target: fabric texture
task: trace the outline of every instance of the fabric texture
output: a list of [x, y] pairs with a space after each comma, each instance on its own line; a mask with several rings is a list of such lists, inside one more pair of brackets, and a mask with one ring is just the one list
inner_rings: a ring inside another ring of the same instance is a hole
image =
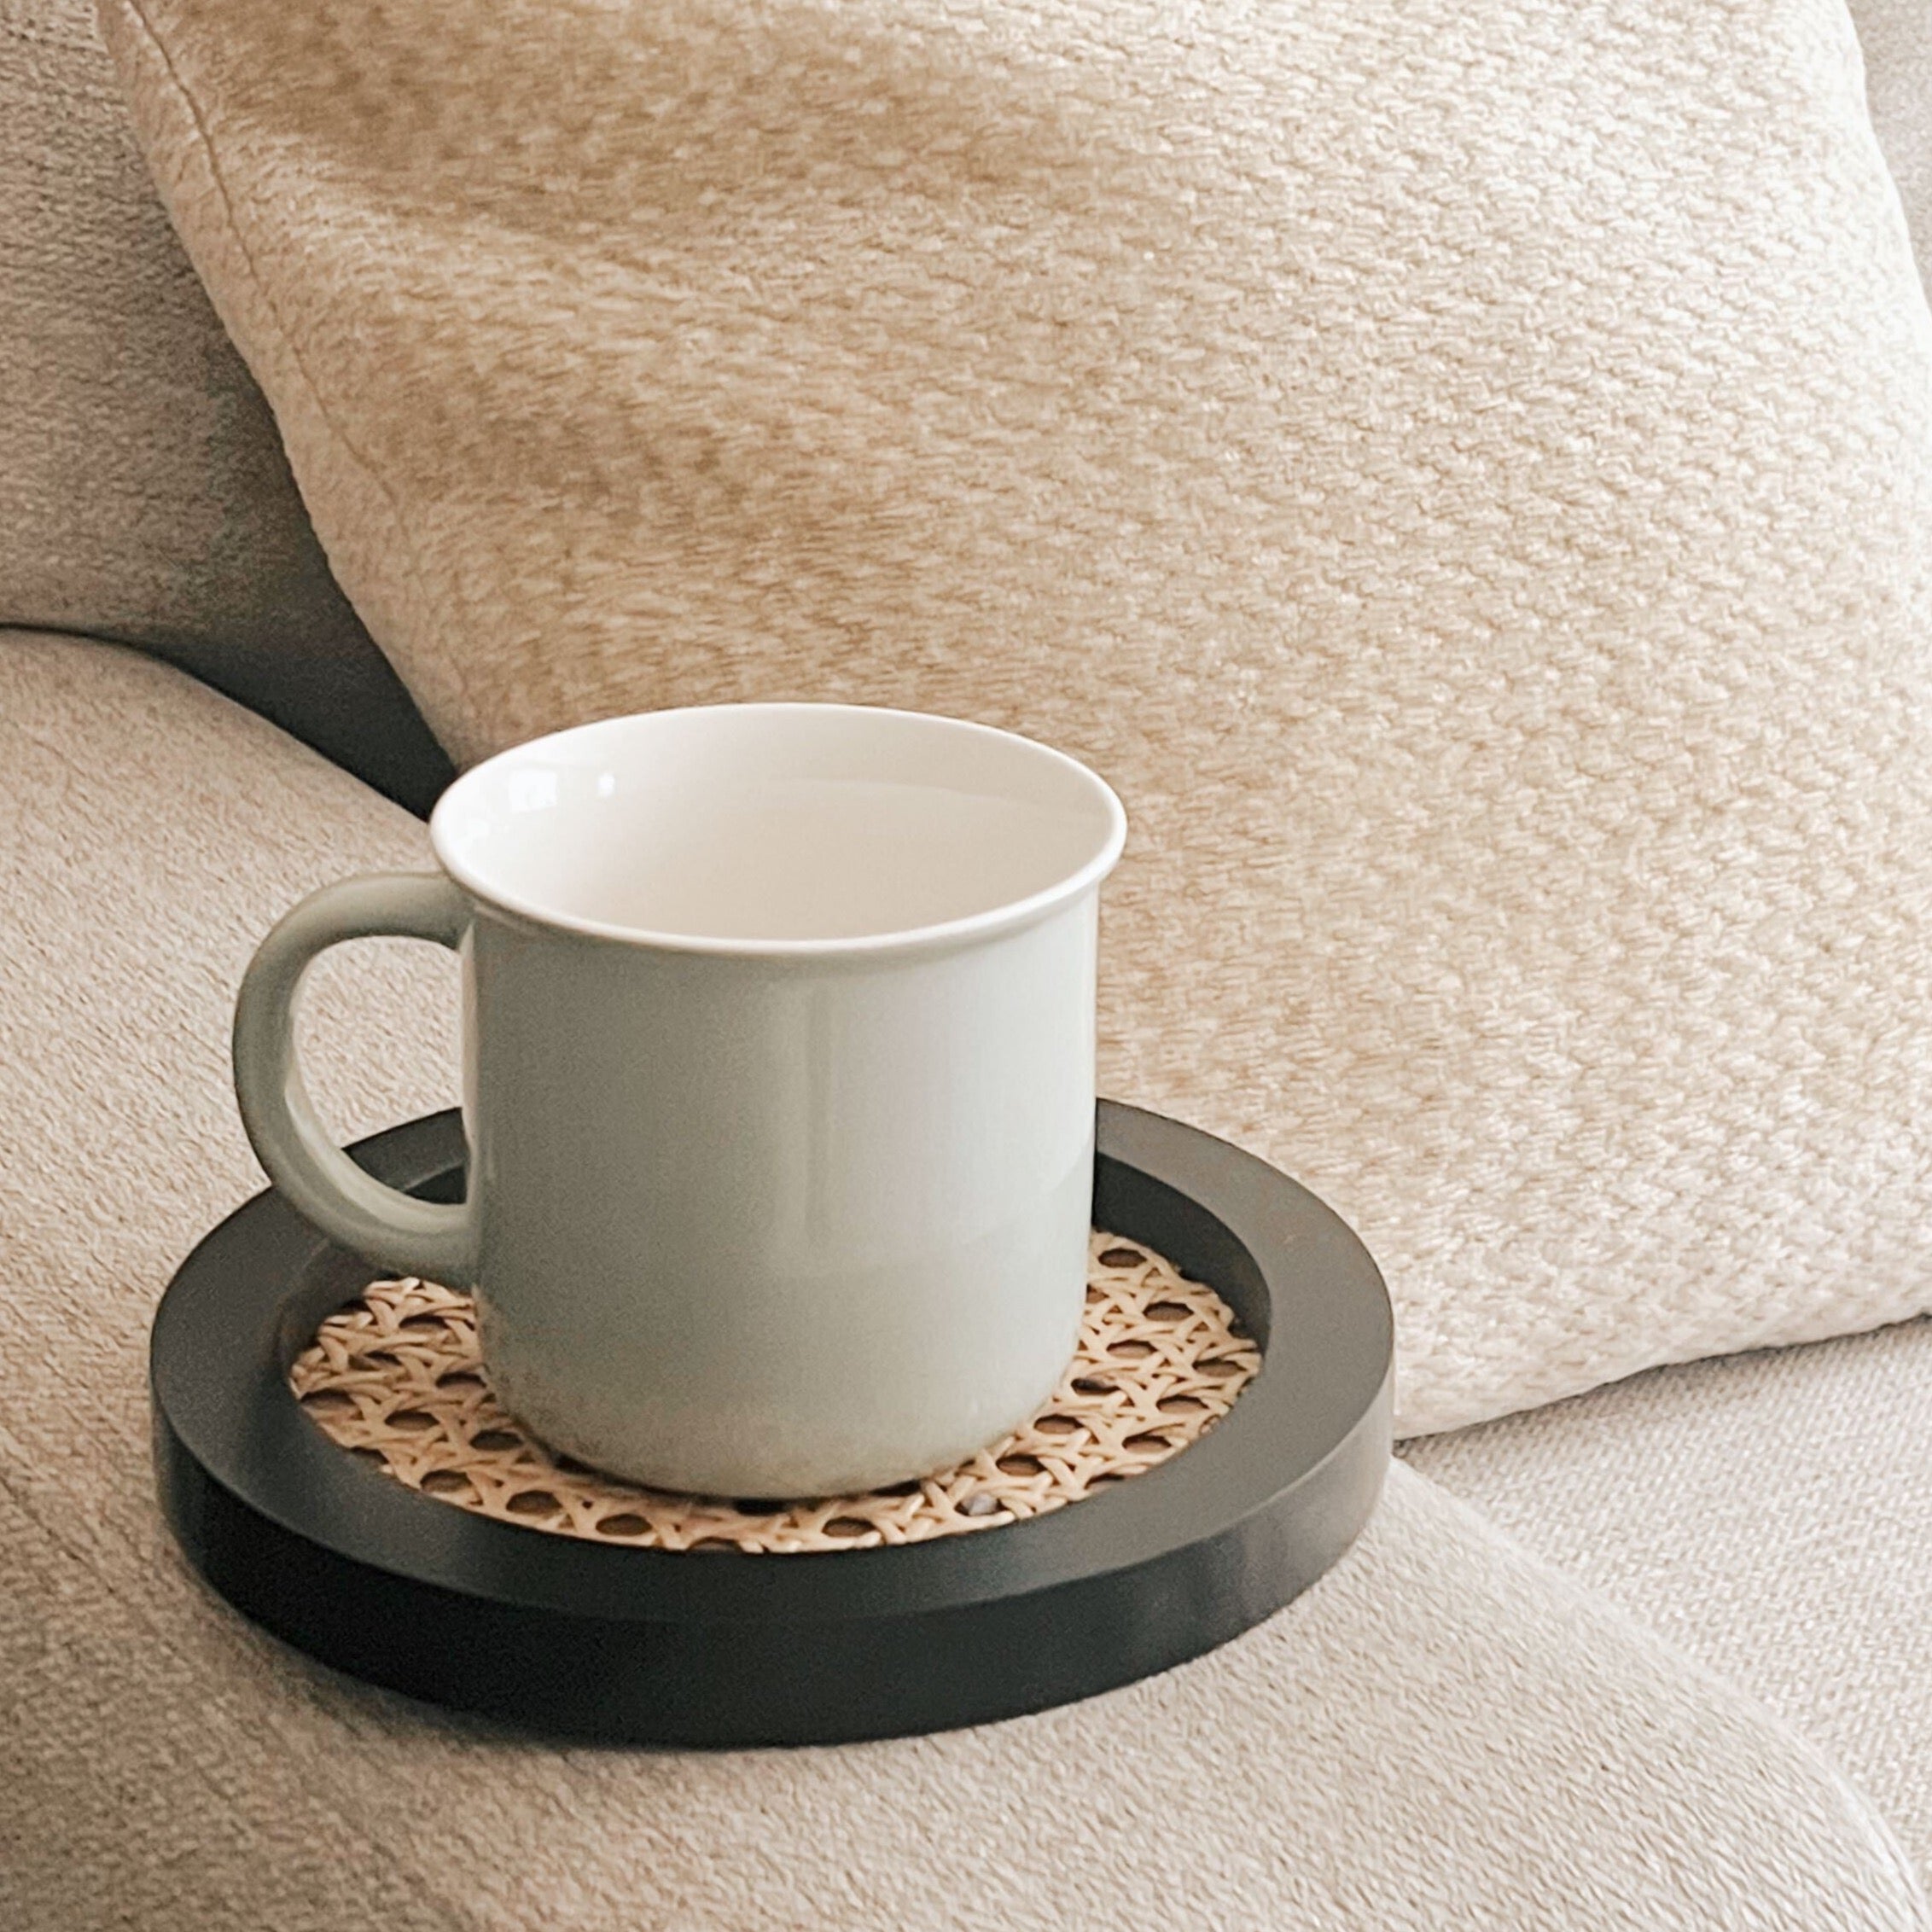
[[165, 200], [282, 420], [300, 482], [350, 594], [461, 759], [554, 724], [628, 708], [753, 696], [882, 701], [1015, 726], [1088, 759], [1124, 794], [1132, 832], [1103, 914], [1103, 1088], [1239, 1139], [1309, 1181], [1364, 1232], [1398, 1304], [1403, 1429], [1463, 1424], [1670, 1360], [1871, 1327], [1932, 1304], [1922, 1231], [1932, 1205], [1932, 328], [1863, 100], [1859, 51], [1841, 2], [1322, 0], [1201, 12], [1123, 0], [695, 0], [451, 4], [432, 33], [389, 0], [104, 0], [104, 16]]
[[281, 723], [392, 794], [424, 810], [451, 775], [448, 762], [332, 579], [292, 481], [270, 409], [218, 323], [154, 194], [89, 0], [0, 1], [0, 622], [97, 633], [152, 649]]
[[1828, 1749], [1878, 1803], [1924, 1871], [1932, 1872], [1932, 1680], [1926, 1669], [1926, 1609], [1932, 1597], [1932, 1323], [1921, 1319], [1865, 1336], [1660, 1370], [1538, 1412], [1408, 1446], [1410, 1464], [1478, 1507], [1536, 1551], [1609, 1597]]
[[1851, 8], [1865, 58], [1868, 104], [1879, 141], [1898, 186], [1923, 275], [1932, 273], [1932, 9], [1924, 0], [1851, 0]]
[[[190, 1582], [155, 1517], [146, 1446], [144, 1330], [166, 1277], [206, 1225], [259, 1184], [227, 1092], [227, 1010], [251, 944], [297, 893], [349, 867], [417, 863], [421, 828], [268, 726], [160, 665], [105, 646], [0, 633], [0, 888], [10, 921], [0, 965], [0, 1535], [9, 1579], [0, 1595], [0, 1923], [41, 1932], [148, 1931], [558, 1932], [1165, 1932], [1187, 1923], [1237, 1931], [1453, 1932], [1562, 1925], [1566, 1932], [1844, 1932], [1926, 1923], [1909, 1866], [1859, 1797], [1795, 1735], [1516, 1551], [1423, 1479], [1399, 1469], [1370, 1529], [1331, 1576], [1260, 1631], [1192, 1665], [1079, 1706], [982, 1730], [849, 1749], [715, 1755], [557, 1749], [438, 1715], [331, 1676], [253, 1632]], [[386, 943], [331, 955], [311, 1006], [305, 1050], [323, 1110], [346, 1135], [439, 1103], [452, 1091], [450, 961], [435, 949]]]

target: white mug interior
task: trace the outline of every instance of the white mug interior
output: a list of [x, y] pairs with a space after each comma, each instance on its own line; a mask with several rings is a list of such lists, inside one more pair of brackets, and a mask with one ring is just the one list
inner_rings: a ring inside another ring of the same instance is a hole
[[659, 946], [707, 951], [861, 950], [970, 938], [1047, 913], [1104, 876], [1121, 851], [1126, 817], [1112, 789], [1084, 765], [1050, 748], [991, 727], [911, 712], [830, 704], [750, 704], [695, 707], [626, 716], [568, 730], [503, 752], [459, 778], [437, 805], [430, 829], [439, 858], [456, 882], [480, 899], [546, 925]]

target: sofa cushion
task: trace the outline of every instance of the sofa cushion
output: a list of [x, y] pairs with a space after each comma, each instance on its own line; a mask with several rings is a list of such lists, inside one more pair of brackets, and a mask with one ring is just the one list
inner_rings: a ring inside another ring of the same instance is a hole
[[1868, 101], [1876, 131], [1898, 187], [1923, 274], [1932, 274], [1932, 23], [1922, 0], [1851, 0], [1851, 9], [1864, 55]]
[[[145, 1430], [144, 1329], [166, 1276], [205, 1225], [259, 1184], [226, 1092], [226, 1012], [251, 942], [300, 889], [346, 868], [415, 863], [422, 835], [401, 813], [250, 716], [151, 660], [71, 640], [0, 633], [0, 760], [9, 772], [0, 873], [9, 933], [0, 961], [0, 1923], [53, 1932], [131, 1924], [148, 1932], [495, 1932], [664, 1928], [681, 1932], [1171, 1932], [1177, 1925], [1408, 1932], [1492, 1925], [1900, 1932], [1921, 1923], [1911, 1875], [1865, 1803], [1795, 1736], [1520, 1554], [1423, 1480], [1397, 1470], [1378, 1518], [1336, 1571], [1269, 1624], [1207, 1658], [1122, 1691], [1015, 1724], [849, 1749], [715, 1755], [562, 1749], [437, 1714], [331, 1676], [249, 1629], [193, 1583], [172, 1554], [152, 1502]], [[325, 1109], [346, 1134], [443, 1102], [451, 1091], [449, 961], [433, 949], [385, 944], [324, 961], [307, 1056]]]
[[1408, 1446], [1411, 1464], [1481, 1509], [1537, 1552], [1593, 1586], [1830, 1749], [1878, 1801], [1923, 1871], [1932, 1874], [1932, 1676], [1926, 1669], [1927, 1610], [1932, 1591], [1932, 1321], [1920, 1319], [1862, 1336], [1659, 1370], [1534, 1413]]
[[427, 808], [450, 769], [403, 689], [334, 582], [292, 481], [271, 411], [219, 323], [168, 224], [133, 138], [121, 90], [100, 38], [90, 0], [0, 0], [0, 623], [90, 631], [152, 649], [282, 724], [395, 796]]
[[1932, 1305], [1932, 331], [1869, 119], [1842, 0], [1637, 0], [1615, 9], [1373, 0], [1186, 10], [1115, 0], [685, 0], [643, 9], [569, 0], [413, 8], [380, 0], [105, 0], [105, 16], [166, 200], [282, 418], [301, 482], [352, 595], [463, 757], [550, 725], [622, 708], [751, 696], [882, 700], [1021, 727], [1088, 757], [1124, 794], [1133, 829], [1105, 914], [1103, 1084], [1252, 1144], [1333, 1199], [1383, 1262], [1399, 1310], [1402, 1426], [1432, 1430], [1557, 1396], [1657, 1362], [1868, 1327]]

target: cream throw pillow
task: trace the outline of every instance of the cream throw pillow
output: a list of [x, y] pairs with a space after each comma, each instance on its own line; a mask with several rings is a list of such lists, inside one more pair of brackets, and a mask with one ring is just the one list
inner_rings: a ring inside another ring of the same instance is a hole
[[1105, 923], [1104, 1086], [1232, 1135], [1306, 1177], [1364, 1231], [1400, 1307], [1404, 1429], [1440, 1430], [1669, 1360], [1872, 1326], [1932, 1306], [1932, 330], [1869, 122], [1843, 1], [1327, 0], [1205, 7], [1125, 0], [105, 0], [105, 17], [166, 203], [278, 414], [317, 525], [358, 607], [461, 759], [600, 713], [753, 695], [861, 699], [966, 714], [1035, 733], [1092, 761], [1125, 794], [1133, 832]]

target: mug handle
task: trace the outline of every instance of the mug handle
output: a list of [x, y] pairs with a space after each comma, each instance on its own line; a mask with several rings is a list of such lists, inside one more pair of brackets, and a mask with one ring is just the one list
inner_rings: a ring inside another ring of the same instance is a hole
[[344, 1246], [381, 1266], [454, 1287], [474, 1286], [477, 1270], [479, 1217], [474, 1181], [467, 1201], [455, 1205], [424, 1202], [373, 1179], [335, 1143], [316, 1114], [300, 1071], [294, 1031], [294, 1002], [307, 969], [323, 951], [351, 939], [379, 936], [416, 938], [458, 950], [469, 924], [469, 909], [463, 893], [441, 874], [370, 874], [325, 887], [301, 901], [276, 924], [255, 952], [239, 990], [232, 1038], [235, 1086], [243, 1125], [260, 1163], [276, 1185], [306, 1219]]

